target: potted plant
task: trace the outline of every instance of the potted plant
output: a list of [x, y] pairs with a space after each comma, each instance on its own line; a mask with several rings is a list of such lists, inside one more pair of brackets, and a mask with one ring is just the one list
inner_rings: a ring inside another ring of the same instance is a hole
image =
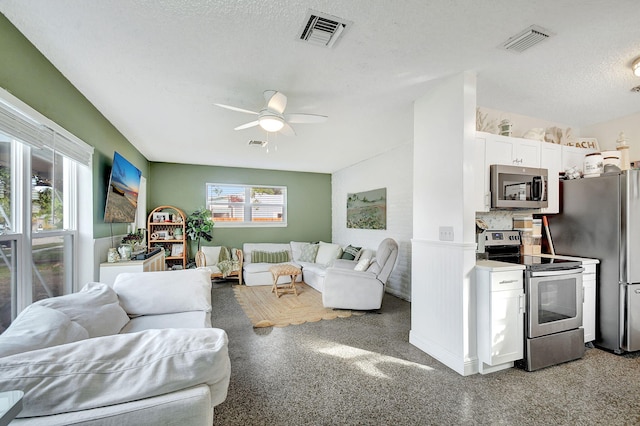
[[188, 215], [186, 219], [186, 232], [191, 240], [197, 241], [197, 250], [196, 257], [200, 254], [201, 242], [201, 238], [208, 242], [212, 241], [212, 234], [214, 223], [211, 218], [211, 212], [205, 208], [201, 208]]

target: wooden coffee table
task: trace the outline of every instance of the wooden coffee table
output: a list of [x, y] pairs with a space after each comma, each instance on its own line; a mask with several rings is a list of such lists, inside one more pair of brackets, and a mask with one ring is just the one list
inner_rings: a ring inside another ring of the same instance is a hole
[[[295, 282], [296, 277], [302, 273], [301, 269], [292, 265], [275, 265], [269, 268], [273, 278], [273, 283], [272, 292], [275, 292], [276, 296], [280, 298], [279, 290], [283, 293], [294, 293], [297, 297], [297, 292]], [[282, 287], [278, 287], [278, 279], [282, 276], [291, 276], [291, 282], [289, 283], [280, 284]]]

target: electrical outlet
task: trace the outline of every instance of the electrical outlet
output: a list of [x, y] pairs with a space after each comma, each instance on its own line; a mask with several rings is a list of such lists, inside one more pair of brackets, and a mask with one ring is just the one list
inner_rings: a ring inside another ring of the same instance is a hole
[[447, 226], [440, 226], [439, 229], [439, 240], [442, 241], [454, 241], [454, 231], [453, 227]]

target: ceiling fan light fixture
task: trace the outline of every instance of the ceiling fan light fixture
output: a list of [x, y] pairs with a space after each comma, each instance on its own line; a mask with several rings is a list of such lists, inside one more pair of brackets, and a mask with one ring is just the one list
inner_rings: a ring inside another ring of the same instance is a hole
[[268, 132], [276, 132], [280, 130], [284, 127], [284, 121], [282, 118], [275, 115], [267, 115], [259, 118], [259, 124], [261, 128]]
[[640, 77], [640, 57], [636, 59], [635, 59], [632, 65], [632, 69], [635, 76]]

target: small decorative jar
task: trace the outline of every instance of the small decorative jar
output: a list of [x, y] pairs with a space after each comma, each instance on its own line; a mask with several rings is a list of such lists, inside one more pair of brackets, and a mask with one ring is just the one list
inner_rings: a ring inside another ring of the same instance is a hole
[[116, 248], [109, 248], [108, 251], [107, 258], [107, 262], [109, 263], [113, 263], [118, 262], [119, 258], [119, 256]]
[[182, 240], [183, 238], [183, 232], [182, 228], [176, 228], [173, 233], [175, 239], [178, 240]]

